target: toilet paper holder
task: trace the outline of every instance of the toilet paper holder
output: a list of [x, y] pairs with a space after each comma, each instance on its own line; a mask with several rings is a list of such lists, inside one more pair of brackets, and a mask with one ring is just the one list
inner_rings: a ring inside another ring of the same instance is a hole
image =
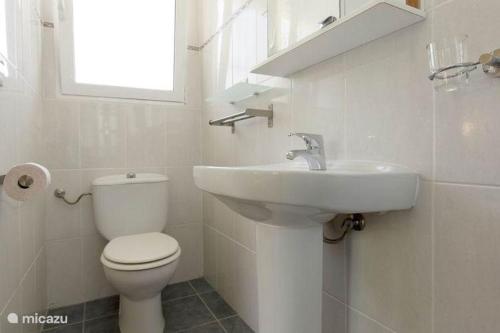
[[[27, 189], [31, 187], [32, 184], [33, 186], [34, 180], [31, 176], [27, 175], [22, 175], [18, 180], [18, 186], [24, 189]], [[0, 185], [3, 185], [6, 175], [0, 175]]]

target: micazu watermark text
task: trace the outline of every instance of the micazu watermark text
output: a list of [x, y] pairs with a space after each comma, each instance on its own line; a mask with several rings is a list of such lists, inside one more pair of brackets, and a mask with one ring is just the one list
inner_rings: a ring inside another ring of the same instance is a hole
[[28, 315], [23, 315], [19, 316], [18, 314], [14, 313], [9, 313], [7, 316], [7, 321], [12, 324], [68, 324], [68, 316], [47, 315], [43, 315], [36, 313]]

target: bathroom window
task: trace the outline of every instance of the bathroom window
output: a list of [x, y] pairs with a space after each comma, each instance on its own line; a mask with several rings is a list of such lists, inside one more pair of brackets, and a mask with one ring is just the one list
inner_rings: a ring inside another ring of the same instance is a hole
[[59, 21], [61, 84], [63, 94], [182, 102], [184, 98], [184, 64], [186, 47], [185, 40], [185, 0], [59, 0]]

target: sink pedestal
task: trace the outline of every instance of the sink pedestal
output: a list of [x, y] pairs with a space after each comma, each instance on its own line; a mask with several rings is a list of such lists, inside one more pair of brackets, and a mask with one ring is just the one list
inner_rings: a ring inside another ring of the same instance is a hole
[[[322, 318], [322, 227], [321, 223], [304, 226], [280, 226], [257, 223], [257, 261], [259, 312], [259, 333], [320, 333]], [[287, 224], [278, 222], [274, 224], [286, 225]]]

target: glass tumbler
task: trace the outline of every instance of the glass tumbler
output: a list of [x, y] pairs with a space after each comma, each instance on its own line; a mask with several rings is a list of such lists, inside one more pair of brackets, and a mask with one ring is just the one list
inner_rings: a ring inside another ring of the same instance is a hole
[[429, 43], [427, 49], [430, 71], [431, 73], [429, 77], [434, 83], [435, 89], [443, 89], [447, 91], [454, 91], [467, 84], [469, 80], [470, 72], [477, 68], [477, 63], [469, 62], [467, 51], [467, 35], [463, 35], [443, 39]]

